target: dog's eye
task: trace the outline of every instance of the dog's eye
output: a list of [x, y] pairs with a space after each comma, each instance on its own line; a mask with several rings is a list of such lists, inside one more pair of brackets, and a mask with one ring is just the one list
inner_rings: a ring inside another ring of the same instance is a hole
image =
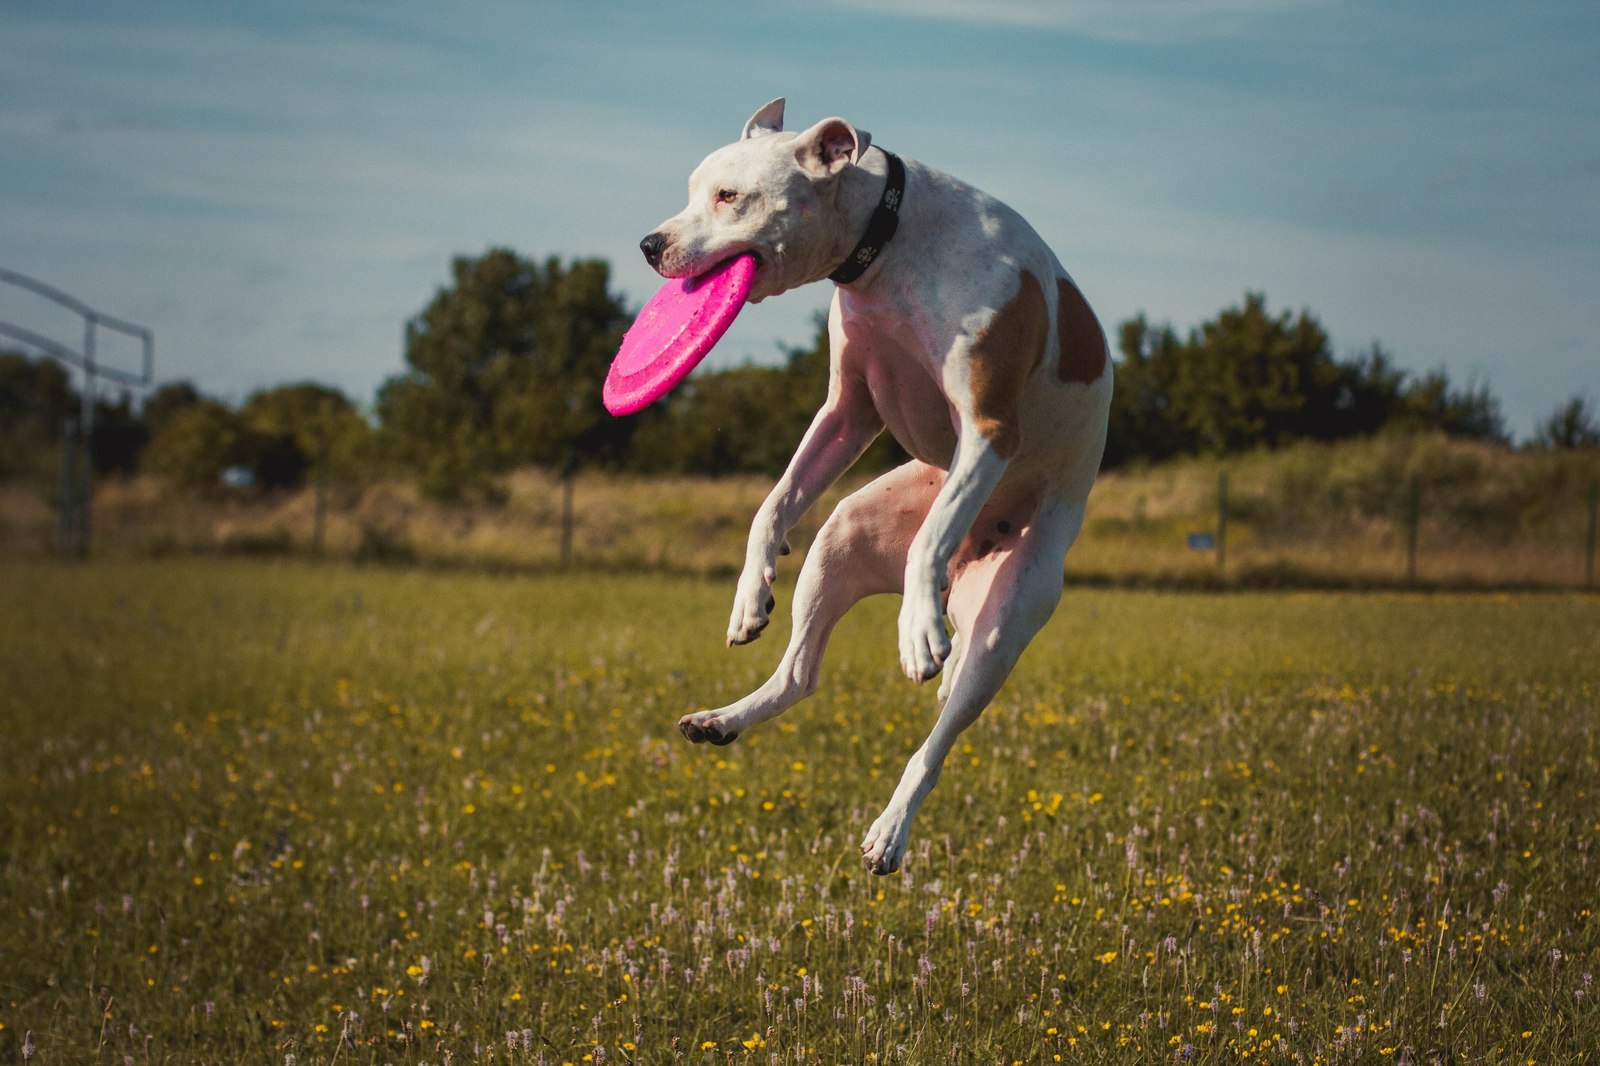
[[719, 204], [724, 204], [731, 203], [738, 199], [738, 192], [731, 189], [720, 189], [716, 195], [716, 199]]

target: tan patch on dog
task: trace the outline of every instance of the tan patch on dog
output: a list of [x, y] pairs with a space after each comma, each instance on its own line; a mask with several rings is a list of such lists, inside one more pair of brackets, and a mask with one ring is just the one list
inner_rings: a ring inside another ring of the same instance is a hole
[[1057, 278], [1058, 301], [1057, 320], [1059, 346], [1058, 377], [1064, 383], [1089, 384], [1099, 379], [1104, 372], [1106, 361], [1106, 341], [1098, 320], [1077, 288], [1065, 278]]
[[976, 427], [1000, 457], [1009, 459], [1020, 446], [1019, 410], [1026, 381], [1043, 358], [1048, 332], [1048, 310], [1041, 284], [1030, 272], [1021, 270], [1018, 293], [998, 311], [974, 341], [969, 360], [973, 410]]

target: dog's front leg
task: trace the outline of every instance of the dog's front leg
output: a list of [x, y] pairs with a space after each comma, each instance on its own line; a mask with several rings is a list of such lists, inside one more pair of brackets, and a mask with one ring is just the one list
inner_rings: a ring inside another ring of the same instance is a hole
[[827, 403], [820, 409], [783, 474], [758, 511], [750, 529], [746, 559], [738, 583], [727, 635], [728, 646], [752, 642], [767, 625], [776, 602], [772, 592], [778, 556], [784, 552], [787, 534], [812, 503], [850, 467], [884, 427], [862, 382], [834, 381]]
[[968, 425], [963, 427], [949, 473], [908, 551], [903, 600], [898, 624], [900, 657], [903, 672], [919, 684], [937, 675], [951, 651], [951, 643], [943, 622], [943, 601], [950, 560], [1009, 465], [982, 435]]

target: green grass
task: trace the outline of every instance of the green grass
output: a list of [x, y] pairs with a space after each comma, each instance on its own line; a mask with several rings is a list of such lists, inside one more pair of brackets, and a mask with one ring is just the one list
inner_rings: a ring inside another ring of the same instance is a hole
[[766, 676], [787, 627], [750, 649], [722, 649], [729, 583], [613, 576], [503, 578], [282, 563], [192, 561], [66, 565], [0, 562], [0, 1062], [33, 1062], [494, 1063], [1589, 1062], [1600, 1045], [1595, 842], [1600, 833], [1600, 600], [1576, 596], [1200, 595], [1072, 590], [996, 704], [965, 737], [917, 823], [904, 874], [876, 879], [859, 869], [855, 846], [933, 718], [933, 694], [896, 674], [892, 597], [867, 602], [840, 628], [817, 696], [725, 750], [688, 746], [674, 729], [681, 712], [734, 698]]

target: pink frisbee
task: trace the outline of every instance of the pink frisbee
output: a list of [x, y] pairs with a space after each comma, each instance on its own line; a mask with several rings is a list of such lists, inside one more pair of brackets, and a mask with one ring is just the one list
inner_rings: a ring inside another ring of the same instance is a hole
[[706, 357], [742, 309], [752, 286], [756, 263], [754, 255], [742, 254], [695, 278], [669, 280], [645, 305], [625, 335], [605, 381], [602, 396], [606, 409], [616, 416], [638, 412], [666, 394]]

